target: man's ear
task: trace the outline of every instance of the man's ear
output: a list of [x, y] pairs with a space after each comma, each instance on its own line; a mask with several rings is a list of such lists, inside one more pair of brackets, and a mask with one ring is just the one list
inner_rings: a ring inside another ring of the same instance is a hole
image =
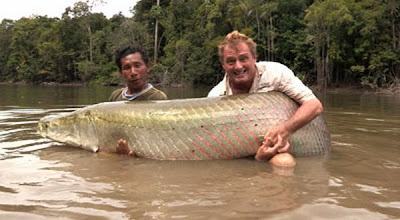
[[150, 62], [146, 65], [148, 69], [148, 73], [150, 73], [151, 69], [151, 63]]

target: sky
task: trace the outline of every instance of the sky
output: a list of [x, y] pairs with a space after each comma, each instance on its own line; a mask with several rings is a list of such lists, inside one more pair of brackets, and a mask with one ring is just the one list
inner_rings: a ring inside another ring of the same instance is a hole
[[[4, 19], [18, 20], [23, 17], [30, 17], [33, 15], [38, 15], [52, 17], [56, 17], [60, 18], [63, 12], [65, 12], [65, 8], [69, 7], [73, 7], [75, 2], [77, 2], [80, 0], [7, 0], [5, 1], [1, 1], [0, 6], [0, 22]], [[111, 18], [114, 14], [118, 14], [120, 11], [124, 16], [131, 17], [132, 15], [130, 9], [135, 5], [138, 0], [106, 0], [106, 4], [93, 7], [93, 12], [102, 12], [107, 18]], [[86, 2], [86, 0], [82, 0], [80, 1]]]

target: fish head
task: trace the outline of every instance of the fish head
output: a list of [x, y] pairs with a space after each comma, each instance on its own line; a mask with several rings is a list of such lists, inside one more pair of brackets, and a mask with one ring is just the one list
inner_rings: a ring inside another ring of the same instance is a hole
[[52, 115], [46, 116], [39, 120], [38, 127], [38, 131], [41, 136], [47, 138], [70, 145], [83, 148], [95, 152], [97, 152], [99, 148], [98, 145], [98, 141], [95, 134], [96, 130], [94, 125], [90, 116], [90, 112], [86, 111], [87, 112], [78, 110], [74, 112], [68, 113], [64, 113], [57, 115]]

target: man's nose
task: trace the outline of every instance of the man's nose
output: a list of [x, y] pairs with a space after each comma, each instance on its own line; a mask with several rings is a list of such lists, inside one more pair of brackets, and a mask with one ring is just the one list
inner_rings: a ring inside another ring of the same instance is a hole
[[137, 69], [135, 67], [131, 67], [131, 73], [132, 75], [137, 74]]
[[238, 59], [235, 63], [234, 68], [237, 69], [242, 69], [243, 65], [242, 64]]

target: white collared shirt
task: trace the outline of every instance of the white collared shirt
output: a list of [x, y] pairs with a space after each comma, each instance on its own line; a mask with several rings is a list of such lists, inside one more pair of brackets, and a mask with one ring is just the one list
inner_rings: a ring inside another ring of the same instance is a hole
[[[304, 85], [302, 81], [294, 75], [293, 71], [286, 66], [280, 63], [274, 62], [269, 62], [263, 61], [256, 63], [257, 69], [258, 70], [251, 87], [249, 93], [264, 92], [275, 91], [279, 91], [284, 93], [293, 99], [300, 104], [306, 101], [316, 98], [312, 91], [308, 87]], [[214, 97], [221, 96], [232, 95], [232, 91], [228, 82], [226, 73], [223, 80], [219, 83], [209, 92], [207, 97]]]

